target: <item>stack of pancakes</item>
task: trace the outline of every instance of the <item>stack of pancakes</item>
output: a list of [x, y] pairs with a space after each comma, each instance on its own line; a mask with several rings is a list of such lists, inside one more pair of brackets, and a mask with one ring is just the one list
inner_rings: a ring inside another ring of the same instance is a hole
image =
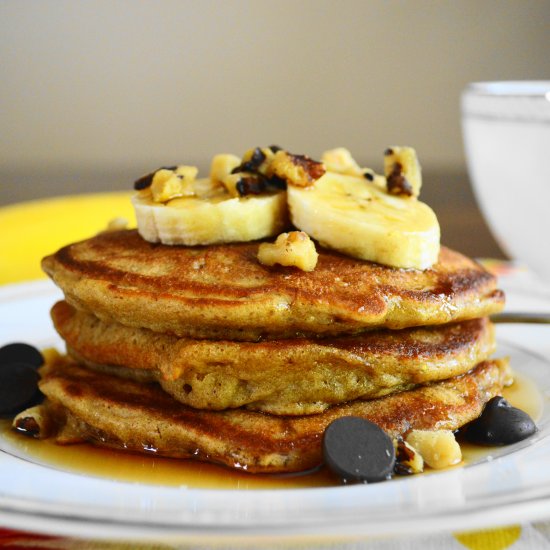
[[186, 247], [147, 243], [133, 230], [106, 233], [66, 247], [43, 260], [43, 268], [66, 295], [51, 311], [55, 327], [66, 343], [72, 361], [50, 366], [43, 374], [41, 389], [59, 425], [59, 441], [79, 440], [173, 457], [193, 457], [255, 472], [281, 472], [305, 470], [322, 462], [321, 439], [327, 425], [337, 417], [353, 415], [373, 420], [394, 437], [414, 429], [455, 429], [479, 416], [485, 402], [501, 392], [507, 374], [504, 362], [489, 359], [495, 348], [494, 332], [487, 316], [502, 309], [504, 299], [494, 277], [470, 259], [443, 247], [437, 264], [425, 271], [396, 269], [358, 260], [320, 248], [317, 268], [309, 273], [286, 267], [266, 267], [257, 261], [258, 242]]

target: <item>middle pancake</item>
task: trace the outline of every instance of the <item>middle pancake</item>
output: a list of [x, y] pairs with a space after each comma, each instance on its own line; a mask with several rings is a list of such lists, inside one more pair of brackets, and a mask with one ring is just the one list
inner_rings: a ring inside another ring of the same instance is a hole
[[465, 373], [490, 356], [495, 350], [494, 330], [489, 320], [485, 318], [434, 327], [371, 331], [357, 335], [322, 339], [283, 339], [258, 342], [238, 342], [227, 340], [194, 340], [101, 321], [92, 314], [78, 311], [65, 302], [59, 302], [52, 308], [52, 319], [57, 330], [66, 343], [69, 354], [83, 364], [133, 379], [158, 381], [165, 391], [184, 404], [201, 409], [220, 410], [245, 406], [250, 409], [281, 415], [298, 415], [319, 413], [332, 405], [356, 399], [370, 399], [413, 388], [417, 385], [442, 380]]

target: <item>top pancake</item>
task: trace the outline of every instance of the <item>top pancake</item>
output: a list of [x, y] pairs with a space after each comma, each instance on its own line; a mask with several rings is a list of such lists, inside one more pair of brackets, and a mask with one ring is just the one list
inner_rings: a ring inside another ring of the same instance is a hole
[[458, 253], [442, 247], [438, 264], [425, 271], [397, 269], [352, 258], [318, 247], [319, 259], [316, 269], [308, 273], [293, 268], [264, 266], [257, 261], [258, 242], [191, 247], [152, 244], [142, 239], [134, 229], [100, 234], [87, 240], [69, 245], [42, 260], [43, 269], [64, 292], [68, 302], [78, 309], [91, 312], [104, 321], [115, 321], [128, 326], [141, 327], [182, 337], [244, 340], [349, 334], [382, 327], [395, 329], [416, 326], [440, 324], [486, 316], [501, 310], [504, 303], [503, 293], [496, 289], [496, 279], [475, 262]]

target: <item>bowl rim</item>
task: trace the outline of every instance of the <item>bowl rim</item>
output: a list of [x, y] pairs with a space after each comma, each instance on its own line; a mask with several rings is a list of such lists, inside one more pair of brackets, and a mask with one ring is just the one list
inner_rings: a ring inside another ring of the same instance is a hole
[[469, 83], [464, 90], [464, 94], [468, 95], [489, 97], [510, 98], [534, 98], [550, 102], [550, 80], [507, 80], [505, 81], [482, 81]]

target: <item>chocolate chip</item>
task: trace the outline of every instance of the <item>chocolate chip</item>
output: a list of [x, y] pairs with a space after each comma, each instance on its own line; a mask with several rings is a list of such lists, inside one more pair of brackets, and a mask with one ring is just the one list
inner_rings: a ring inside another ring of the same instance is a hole
[[369, 181], [374, 181], [374, 174], [371, 172], [368, 171], [364, 173], [364, 177]]
[[287, 189], [287, 182], [283, 179], [279, 177], [274, 175], [269, 178], [266, 182], [268, 187], [275, 189], [283, 190]]
[[276, 145], [270, 145], [269, 148], [273, 153], [277, 153], [278, 151], [282, 150], [282, 148]]
[[251, 158], [249, 160], [242, 163], [240, 165], [233, 169], [231, 173], [233, 174], [241, 172], [247, 172], [256, 173], [261, 165], [266, 159], [266, 156], [260, 148], [256, 147], [253, 151]]
[[394, 152], [392, 148], [388, 148], [384, 151], [384, 155], [387, 156], [392, 155]]
[[18, 362], [19, 363], [25, 363], [33, 366], [37, 368], [44, 364], [44, 359], [39, 350], [34, 346], [24, 343], [11, 343], [0, 348], [0, 366], [5, 364]]
[[13, 416], [27, 408], [41, 402], [43, 397], [38, 388], [38, 384], [39, 376], [34, 366], [26, 363], [9, 363], [0, 366], [0, 416]]
[[252, 194], [260, 194], [266, 190], [266, 182], [264, 178], [257, 177], [253, 176], [244, 176], [236, 183], [236, 189], [240, 196], [244, 196]]
[[137, 190], [142, 190], [147, 188], [151, 186], [152, 182], [155, 172], [152, 172], [138, 179], [134, 182], [134, 189]]
[[362, 418], [349, 416], [340, 418], [332, 422], [325, 431], [323, 442], [324, 459], [329, 468], [345, 482], [377, 482], [390, 478], [395, 462], [395, 451], [391, 438], [377, 425]]
[[512, 406], [502, 396], [496, 396], [487, 403], [480, 417], [467, 425], [463, 430], [464, 435], [468, 441], [480, 444], [493, 445], [509, 445], [523, 440], [534, 434], [537, 430], [535, 423], [528, 414], [521, 410]]

